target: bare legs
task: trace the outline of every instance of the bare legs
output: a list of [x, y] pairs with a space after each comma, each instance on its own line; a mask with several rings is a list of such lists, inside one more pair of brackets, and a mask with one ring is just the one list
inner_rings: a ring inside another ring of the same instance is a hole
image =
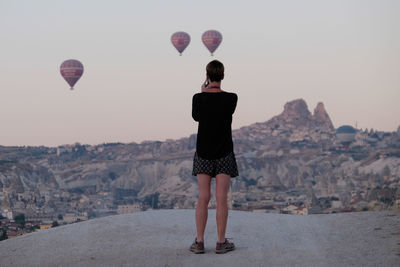
[[218, 242], [222, 243], [225, 242], [225, 235], [228, 216], [227, 195], [230, 183], [230, 176], [226, 174], [219, 174], [217, 175], [216, 176], [216, 193], [217, 207], [216, 216], [218, 236]]
[[206, 174], [198, 174], [197, 176], [199, 191], [199, 195], [196, 208], [196, 219], [197, 237], [197, 241], [204, 241], [204, 233], [207, 221], [208, 215], [208, 205], [210, 198], [210, 193], [211, 179], [212, 177]]
[[[197, 237], [197, 241], [204, 241], [204, 234], [208, 216], [208, 204], [210, 199], [211, 193], [210, 194], [211, 179], [212, 177], [206, 174], [198, 174], [197, 177], [199, 189], [199, 196], [196, 208], [196, 219]], [[224, 242], [228, 215], [227, 196], [228, 191], [230, 183], [230, 176], [225, 174], [218, 174], [216, 177], [216, 193], [217, 207], [216, 216], [218, 235], [218, 242]]]

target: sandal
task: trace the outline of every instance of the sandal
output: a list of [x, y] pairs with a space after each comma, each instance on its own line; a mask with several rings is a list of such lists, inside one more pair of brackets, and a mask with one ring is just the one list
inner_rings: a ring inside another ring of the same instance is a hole
[[227, 253], [225, 252], [231, 251], [235, 249], [235, 246], [233, 242], [229, 242], [227, 237], [226, 239], [225, 237], [225, 241], [226, 242], [222, 243], [217, 242], [216, 244], [216, 248], [215, 252], [218, 254]]
[[200, 254], [205, 252], [204, 246], [204, 242], [200, 241], [201, 242], [197, 242], [197, 237], [196, 237], [194, 242], [193, 243], [190, 247], [190, 251], [194, 252], [196, 254]]

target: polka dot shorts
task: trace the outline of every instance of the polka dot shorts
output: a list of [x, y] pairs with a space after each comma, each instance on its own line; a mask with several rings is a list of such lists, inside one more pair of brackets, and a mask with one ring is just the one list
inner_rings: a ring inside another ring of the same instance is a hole
[[204, 159], [198, 156], [196, 151], [194, 156], [193, 165], [193, 170], [192, 175], [195, 176], [198, 174], [207, 174], [214, 177], [218, 174], [227, 174], [231, 176], [231, 178], [238, 176], [238, 171], [235, 157], [234, 152], [230, 152], [227, 156], [219, 159], [211, 160]]

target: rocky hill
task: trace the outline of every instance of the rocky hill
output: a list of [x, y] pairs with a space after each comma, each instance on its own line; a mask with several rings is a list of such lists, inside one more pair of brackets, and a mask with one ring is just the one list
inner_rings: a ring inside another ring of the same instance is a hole
[[[308, 213], [331, 212], [351, 210], [370, 210], [386, 208], [398, 208], [400, 204], [400, 133], [357, 129], [356, 139], [347, 150], [336, 138], [335, 130], [323, 104], [319, 103], [311, 114], [304, 100], [298, 99], [285, 104], [283, 112], [267, 121], [250, 125], [233, 131], [233, 135], [240, 176], [232, 180], [232, 194], [233, 208], [244, 210], [258, 209], [273, 212], [283, 212], [288, 205], [308, 208]], [[92, 146], [78, 144], [55, 147], [10, 147], [0, 146], [0, 208], [28, 214], [64, 214], [68, 212], [88, 212], [92, 217], [116, 210], [118, 205], [139, 203], [145, 208], [193, 208], [196, 201], [196, 178], [191, 175], [192, 160], [196, 142], [196, 134], [187, 138], [163, 141], [148, 141], [140, 143], [111, 143]]]

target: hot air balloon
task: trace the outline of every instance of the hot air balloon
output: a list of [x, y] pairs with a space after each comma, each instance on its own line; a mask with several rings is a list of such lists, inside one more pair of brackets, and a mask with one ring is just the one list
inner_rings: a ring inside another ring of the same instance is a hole
[[71, 90], [73, 90], [73, 87], [80, 78], [82, 76], [84, 69], [82, 63], [77, 60], [71, 59], [63, 62], [60, 67], [60, 72], [62, 76], [67, 82], [71, 87]]
[[179, 32], [175, 32], [171, 37], [171, 41], [173, 45], [178, 51], [180, 54], [181, 56], [182, 54], [182, 53], [189, 44], [190, 42], [190, 35], [185, 32], [181, 32], [183, 31]]
[[209, 30], [205, 32], [204, 32], [202, 36], [202, 39], [203, 43], [210, 52], [211, 54], [212, 57], [215, 50], [216, 50], [222, 41], [222, 34], [215, 30]]
[[353, 127], [348, 125], [344, 125], [344, 126], [339, 127], [336, 132], [336, 136], [340, 143], [343, 144], [344, 148], [347, 150], [349, 145], [355, 140], [356, 131]]

